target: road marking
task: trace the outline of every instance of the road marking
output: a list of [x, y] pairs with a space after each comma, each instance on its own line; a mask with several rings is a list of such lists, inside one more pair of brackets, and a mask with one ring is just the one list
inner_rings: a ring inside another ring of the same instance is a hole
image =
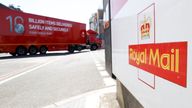
[[100, 71], [104, 71], [106, 69], [102, 66], [100, 66], [96, 68]]
[[[104, 66], [102, 66], [100, 62], [95, 58], [99, 57], [95, 54], [91, 52], [92, 57], [96, 65], [97, 69], [102, 77], [103, 77], [103, 81], [105, 86], [112, 86], [116, 85], [116, 83], [114, 79], [112, 79], [108, 72], [106, 70]], [[101, 59], [100, 56], [99, 58]]]
[[85, 93], [85, 94], [78, 95], [78, 96], [71, 97], [67, 99], [57, 102], [47, 106], [41, 108], [80, 108], [82, 107], [78, 107], [83, 105], [84, 107], [85, 108], [98, 108], [100, 100], [100, 97], [105, 93], [116, 93], [116, 85], [115, 80], [113, 80], [105, 69], [105, 67], [97, 60], [96, 59], [93, 53], [91, 53], [93, 59], [97, 68], [97, 69], [102, 77], [103, 77], [103, 81], [105, 85], [106, 88]]
[[105, 71], [99, 71], [101, 76], [104, 77], [110, 77], [107, 71], [103, 70]]
[[6, 79], [13, 76], [18, 74], [21, 73], [22, 73], [27, 70], [37, 66], [39, 65], [34, 65], [36, 66], [31, 66], [23, 69], [20, 71], [15, 71], [9, 72], [0, 76], [0, 81], [4, 79]]
[[[0, 85], [5, 83], [16, 78], [24, 75], [28, 73], [38, 69], [53, 62], [59, 59], [54, 59], [56, 60], [52, 60], [38, 66], [23, 72], [21, 72], [17, 74], [16, 75], [12, 74], [13, 76], [6, 79], [0, 82]], [[10, 76], [11, 76], [11, 75], [10, 74]]]
[[95, 64], [99, 64], [100, 62], [96, 60], [95, 59]]
[[8, 63], [19, 62], [16, 60], [12, 61], [0, 60], [0, 64], [4, 64]]
[[98, 67], [103, 66], [99, 63], [97, 63], [96, 66]]

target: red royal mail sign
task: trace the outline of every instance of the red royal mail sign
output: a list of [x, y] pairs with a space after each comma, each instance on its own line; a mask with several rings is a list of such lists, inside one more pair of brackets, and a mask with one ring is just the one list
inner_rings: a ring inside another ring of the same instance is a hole
[[187, 42], [173, 42], [171, 43], [161, 43], [149, 44], [129, 45], [129, 64], [144, 70], [148, 72], [158, 76], [172, 82], [182, 86], [185, 87], [186, 87], [186, 83], [187, 63]]

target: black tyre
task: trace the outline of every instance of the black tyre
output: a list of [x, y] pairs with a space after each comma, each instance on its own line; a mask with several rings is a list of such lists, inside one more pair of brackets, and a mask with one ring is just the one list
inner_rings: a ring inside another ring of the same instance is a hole
[[16, 56], [16, 53], [8, 53], [11, 54], [12, 56]]
[[33, 55], [37, 54], [38, 50], [37, 47], [33, 46], [30, 46], [28, 51], [30, 55]]
[[23, 56], [27, 54], [27, 48], [26, 48], [23, 46], [19, 46], [18, 48], [17, 46], [16, 52], [18, 55], [19, 56]]
[[80, 46], [77, 46], [77, 50], [80, 52], [82, 50], [82, 46], [78, 45]]
[[46, 54], [46, 53], [48, 50], [46, 46], [41, 46], [39, 50], [40, 54]]
[[90, 48], [91, 51], [96, 50], [97, 50], [98, 46], [96, 44], [92, 44]]
[[71, 46], [68, 47], [68, 52], [70, 53], [74, 53], [75, 47], [71, 45]]

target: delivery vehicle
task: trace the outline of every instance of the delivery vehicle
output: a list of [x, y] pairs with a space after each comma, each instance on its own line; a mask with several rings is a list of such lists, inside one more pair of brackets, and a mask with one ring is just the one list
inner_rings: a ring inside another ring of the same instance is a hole
[[19, 55], [19, 56], [28, 54], [33, 55], [37, 54], [38, 52], [41, 54], [46, 54], [47, 51], [49, 51], [68, 50], [71, 54], [72, 53], [76, 50], [80, 51], [88, 46], [91, 50], [95, 50], [100, 47], [101, 43], [100, 39], [98, 38], [97, 37], [97, 33], [91, 30], [86, 31], [86, 24], [75, 22], [53, 18], [26, 13], [19, 10], [16, 10], [5, 6], [1, 4], [0, 5], [0, 53], [9, 53], [15, 56], [15, 55]]

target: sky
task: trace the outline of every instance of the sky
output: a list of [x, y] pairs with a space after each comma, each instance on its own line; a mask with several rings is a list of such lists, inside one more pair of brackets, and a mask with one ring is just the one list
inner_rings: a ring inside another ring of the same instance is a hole
[[97, 12], [98, 9], [102, 9], [102, 1], [104, 0], [0, 0], [0, 4], [1, 3], [7, 6], [10, 4], [12, 4], [16, 7], [20, 7], [23, 12], [29, 13], [46, 16], [51, 17], [68, 20], [77, 22], [86, 23], [87, 25], [87, 30], [88, 28], [89, 19], [93, 13]]

